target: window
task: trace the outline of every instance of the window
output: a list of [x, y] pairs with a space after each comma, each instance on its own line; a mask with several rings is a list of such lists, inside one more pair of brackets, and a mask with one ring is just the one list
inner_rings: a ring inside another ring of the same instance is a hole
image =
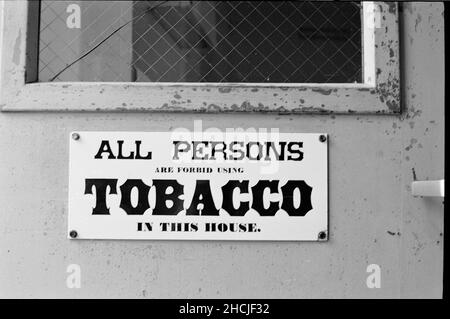
[[4, 111], [24, 110], [143, 111], [262, 112], [300, 113], [373, 113], [394, 114], [400, 112], [399, 77], [398, 27], [397, 7], [396, 3], [369, 2], [252, 1], [7, 1], [2, 4], [2, 87], [1, 106]]
[[[362, 5], [357, 2], [333, 3], [293, 1], [80, 1], [80, 11], [83, 16], [83, 27], [71, 29], [67, 27], [67, 3], [44, 0], [40, 9], [39, 81], [78, 81], [161, 82], [314, 83], [362, 83], [361, 26]], [[100, 42], [121, 27], [121, 29], [105, 42]], [[84, 51], [90, 53], [77, 62]]]

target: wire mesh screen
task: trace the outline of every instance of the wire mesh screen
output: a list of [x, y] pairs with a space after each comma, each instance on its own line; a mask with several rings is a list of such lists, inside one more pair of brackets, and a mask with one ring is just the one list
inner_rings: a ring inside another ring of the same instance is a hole
[[113, 81], [136, 82], [233, 82], [256, 83], [345, 83], [362, 82], [361, 4], [357, 2], [267, 1], [60, 1], [41, 1], [40, 16], [39, 81]]

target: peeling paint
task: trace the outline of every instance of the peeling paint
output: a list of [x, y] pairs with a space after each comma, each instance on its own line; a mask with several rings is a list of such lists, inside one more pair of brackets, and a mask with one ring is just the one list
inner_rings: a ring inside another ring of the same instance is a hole
[[394, 51], [391, 47], [389, 50], [390, 54], [389, 54], [392, 59], [395, 55]]
[[417, 28], [420, 23], [421, 23], [422, 19], [421, 15], [419, 14], [418, 13], [415, 23], [415, 30], [417, 33]]
[[318, 88], [313, 88], [312, 91], [315, 92], [325, 95], [330, 95], [332, 93], [332, 89]]
[[231, 91], [231, 87], [221, 87], [218, 89], [219, 93], [230, 93]]

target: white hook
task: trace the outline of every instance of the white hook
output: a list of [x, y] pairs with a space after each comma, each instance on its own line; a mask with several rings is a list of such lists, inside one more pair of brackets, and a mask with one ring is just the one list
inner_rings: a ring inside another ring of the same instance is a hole
[[426, 181], [416, 181], [412, 182], [412, 195], [414, 196], [427, 197], [444, 197], [444, 187], [445, 181], [443, 178], [442, 180]]

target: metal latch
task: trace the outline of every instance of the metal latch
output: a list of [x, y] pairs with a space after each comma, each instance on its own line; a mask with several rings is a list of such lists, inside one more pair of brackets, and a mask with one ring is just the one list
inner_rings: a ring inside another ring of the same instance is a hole
[[427, 197], [444, 197], [444, 185], [445, 180], [443, 178], [442, 180], [426, 181], [413, 181], [412, 184], [412, 195], [414, 196]]

